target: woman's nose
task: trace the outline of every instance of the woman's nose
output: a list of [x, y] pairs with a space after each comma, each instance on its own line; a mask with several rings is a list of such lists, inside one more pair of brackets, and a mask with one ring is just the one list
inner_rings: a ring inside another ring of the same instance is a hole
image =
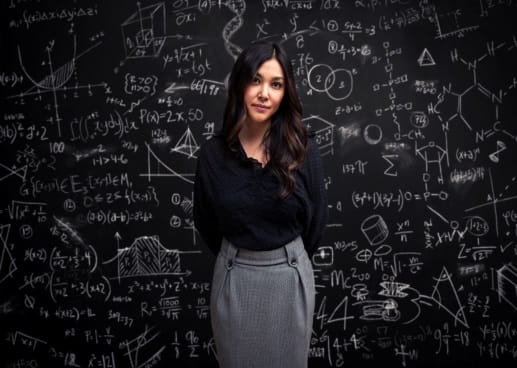
[[268, 92], [269, 94], [268, 87], [266, 85], [262, 85], [260, 88], [258, 97], [263, 99], [267, 99], [268, 97]]

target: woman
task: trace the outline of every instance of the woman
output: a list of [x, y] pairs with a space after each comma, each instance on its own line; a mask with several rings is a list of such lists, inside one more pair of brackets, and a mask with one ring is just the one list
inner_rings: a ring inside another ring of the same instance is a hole
[[234, 64], [228, 85], [228, 95], [222, 131], [203, 144], [198, 158], [194, 188], [194, 216], [195, 226], [210, 249], [217, 255], [211, 288], [210, 305], [212, 327], [219, 364], [223, 368], [246, 367], [275, 368], [306, 367], [309, 349], [315, 300], [314, 277], [310, 257], [319, 244], [327, 219], [327, 199], [323, 179], [323, 167], [318, 148], [301, 119], [302, 109], [296, 90], [291, 64], [285, 52], [277, 43], [255, 43], [242, 52]]

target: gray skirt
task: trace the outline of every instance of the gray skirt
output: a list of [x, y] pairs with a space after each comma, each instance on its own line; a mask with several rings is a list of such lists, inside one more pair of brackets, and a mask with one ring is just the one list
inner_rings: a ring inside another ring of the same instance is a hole
[[315, 299], [314, 275], [312, 265], [300, 236], [278, 249], [267, 251], [255, 251], [238, 248], [224, 238], [215, 264], [210, 297], [210, 314], [218, 361], [221, 368], [302, 368], [306, 367], [311, 336]]

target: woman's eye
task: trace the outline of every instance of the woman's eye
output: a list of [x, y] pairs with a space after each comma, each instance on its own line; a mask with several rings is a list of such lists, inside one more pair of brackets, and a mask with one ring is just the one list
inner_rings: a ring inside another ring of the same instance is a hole
[[252, 81], [253, 84], [259, 84], [260, 82], [259, 78], [255, 77], [254, 77]]
[[278, 88], [278, 89], [282, 88], [282, 83], [278, 82], [273, 82], [273, 86], [274, 88]]

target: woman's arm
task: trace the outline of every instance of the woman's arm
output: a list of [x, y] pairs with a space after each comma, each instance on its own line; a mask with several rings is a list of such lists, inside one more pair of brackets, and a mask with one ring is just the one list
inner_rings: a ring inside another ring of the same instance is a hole
[[196, 169], [196, 173], [194, 185], [194, 193], [193, 214], [195, 227], [210, 250], [217, 256], [221, 245], [222, 237], [219, 231], [217, 222], [216, 213], [210, 200], [211, 196], [213, 195], [209, 175], [209, 164], [206, 149], [207, 143], [201, 149], [197, 162]]
[[307, 163], [307, 180], [312, 214], [308, 228], [306, 228], [302, 237], [307, 250], [310, 256], [315, 252], [324, 234], [328, 218], [328, 201], [324, 181], [324, 167], [319, 148], [313, 138], [309, 138], [308, 144]]

